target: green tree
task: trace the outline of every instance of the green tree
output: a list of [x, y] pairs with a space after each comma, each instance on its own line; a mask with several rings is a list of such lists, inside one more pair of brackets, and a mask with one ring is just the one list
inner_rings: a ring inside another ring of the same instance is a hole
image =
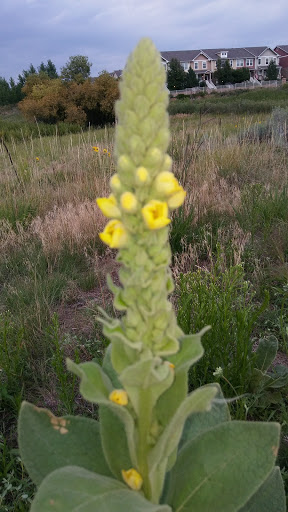
[[238, 69], [234, 70], [233, 68], [232, 73], [232, 83], [240, 83], [246, 81], [250, 79], [250, 72], [248, 68], [243, 67], [243, 68]]
[[82, 83], [90, 76], [90, 72], [92, 64], [88, 60], [88, 56], [77, 55], [75, 56], [71, 56], [65, 66], [61, 67], [61, 77], [63, 81], [68, 82], [74, 81], [78, 83]]
[[197, 87], [199, 84], [197, 77], [194, 71], [190, 66], [189, 69], [187, 73], [186, 74], [186, 87], [189, 88]]
[[39, 74], [41, 73], [45, 73], [47, 74], [49, 78], [54, 79], [58, 78], [58, 74], [56, 68], [56, 67], [51, 60], [52, 59], [48, 59], [46, 66], [42, 61], [38, 69]]
[[233, 82], [232, 81], [232, 69], [228, 60], [222, 61], [224, 60], [218, 59], [216, 65], [217, 70], [215, 71], [214, 76], [217, 80], [219, 84], [220, 85]]
[[277, 80], [278, 73], [276, 63], [272, 60], [271, 60], [267, 68], [266, 79], [269, 80]]
[[178, 60], [173, 58], [170, 62], [167, 74], [167, 86], [169, 90], [181, 90], [185, 88], [186, 86], [186, 73]]
[[10, 90], [9, 83], [7, 82], [5, 78], [0, 77], [0, 105], [7, 105], [9, 102], [10, 104]]

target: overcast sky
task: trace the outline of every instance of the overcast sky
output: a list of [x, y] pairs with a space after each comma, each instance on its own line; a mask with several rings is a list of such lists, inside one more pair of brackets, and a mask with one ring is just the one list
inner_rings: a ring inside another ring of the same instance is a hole
[[32, 63], [35, 67], [51, 58], [59, 72], [61, 66], [65, 65], [71, 55], [86, 55], [92, 63], [91, 76], [96, 76], [103, 70], [111, 71], [123, 68], [128, 55], [140, 38], [144, 36], [151, 37], [160, 51], [253, 46], [269, 46], [274, 47], [278, 44], [288, 44], [288, 0], [174, 0], [8, 0], [0, 0], [0, 75], [7, 79], [11, 76], [15, 78]]

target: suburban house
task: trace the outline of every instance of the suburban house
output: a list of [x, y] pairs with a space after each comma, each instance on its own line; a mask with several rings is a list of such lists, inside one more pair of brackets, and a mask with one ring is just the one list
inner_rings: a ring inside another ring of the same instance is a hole
[[279, 56], [279, 64], [281, 65], [282, 69], [282, 76], [287, 79], [288, 79], [288, 45], [282, 45], [275, 48], [274, 47], [274, 51], [276, 51]]
[[231, 48], [209, 49], [194, 50], [174, 51], [167, 51], [161, 52], [162, 61], [166, 71], [172, 58], [179, 60], [186, 73], [190, 67], [194, 70], [199, 79], [211, 82], [213, 74], [216, 70], [217, 61], [220, 59], [223, 64], [227, 59], [233, 69], [239, 69], [245, 67], [249, 69], [251, 78], [262, 80], [265, 78], [268, 66], [271, 60], [275, 61], [278, 71], [278, 77], [281, 78], [281, 65], [279, 65], [279, 56], [276, 51], [268, 47], [250, 47], [246, 48]]
[[116, 70], [110, 73], [110, 74], [113, 78], [118, 79], [122, 76], [122, 70]]

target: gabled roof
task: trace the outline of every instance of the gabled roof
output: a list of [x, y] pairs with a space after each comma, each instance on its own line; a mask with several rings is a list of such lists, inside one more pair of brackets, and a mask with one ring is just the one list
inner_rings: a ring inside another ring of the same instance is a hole
[[253, 56], [258, 57], [264, 53], [266, 49], [270, 50], [277, 55], [277, 54], [273, 49], [269, 47], [262, 46], [260, 47], [246, 47], [245, 49], [253, 55]]
[[288, 53], [288, 45], [277, 45], [276, 48], [278, 48]]
[[189, 62], [191, 61], [201, 53], [201, 50], [186, 50], [182, 51], [164, 51], [160, 52], [162, 57], [166, 60], [169, 61], [174, 58], [181, 62]]
[[247, 58], [251, 58], [251, 54], [244, 48], [221, 48], [219, 49], [206, 49], [202, 50], [213, 60], [216, 60], [220, 58], [221, 58], [221, 52], [227, 52], [227, 57], [228, 59]]
[[115, 76], [115, 74], [118, 78], [121, 77], [123, 71], [121, 70], [116, 70], [110, 73], [111, 76]]

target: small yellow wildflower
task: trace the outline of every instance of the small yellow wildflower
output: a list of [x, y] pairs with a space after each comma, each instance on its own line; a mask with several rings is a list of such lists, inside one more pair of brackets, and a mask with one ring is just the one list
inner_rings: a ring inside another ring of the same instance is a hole
[[99, 152], [99, 147], [95, 146], [92, 147], [92, 148], [95, 152]]
[[116, 389], [112, 391], [109, 396], [109, 400], [119, 405], [123, 405], [124, 406], [128, 404], [128, 396], [126, 391], [121, 389]]
[[117, 191], [121, 189], [121, 183], [119, 177], [117, 173], [115, 173], [110, 179], [110, 184], [111, 188], [115, 191]]
[[114, 195], [110, 194], [111, 195], [107, 198], [98, 198], [97, 197], [96, 202], [98, 206], [104, 215], [109, 218], [120, 217], [121, 213], [119, 208], [118, 208], [116, 199]]
[[107, 154], [106, 153], [109, 151], [107, 149], [103, 149], [103, 153]]
[[136, 175], [139, 182], [144, 183], [146, 182], [149, 176], [149, 174], [146, 168], [142, 166], [136, 169]]
[[121, 221], [114, 219], [110, 220], [104, 229], [104, 231], [99, 234], [100, 239], [105, 243], [112, 248], [118, 248], [122, 247], [126, 244], [127, 240], [127, 233], [123, 224]]
[[142, 215], [147, 226], [151, 229], [159, 229], [165, 226], [172, 221], [168, 218], [168, 207], [167, 203], [157, 200], [150, 200], [142, 209]]
[[109, 151], [108, 154], [109, 158], [111, 155], [111, 153]]
[[121, 206], [126, 212], [133, 213], [136, 211], [137, 207], [137, 200], [136, 196], [132, 193], [128, 191], [129, 192], [125, 192], [121, 195], [120, 200]]
[[36, 161], [39, 161], [40, 160], [39, 157], [36, 157]]
[[238, 125], [236, 123], [235, 127], [236, 129]]
[[121, 471], [123, 479], [125, 482], [131, 489], [136, 490], [140, 490], [142, 486], [143, 482], [143, 480], [141, 476], [138, 472], [138, 471], [133, 468], [130, 469], [126, 471], [124, 470]]
[[174, 194], [167, 199], [167, 203], [169, 208], [171, 209], [175, 209], [182, 205], [185, 199], [186, 195], [186, 192], [180, 185], [179, 190], [179, 191]]

